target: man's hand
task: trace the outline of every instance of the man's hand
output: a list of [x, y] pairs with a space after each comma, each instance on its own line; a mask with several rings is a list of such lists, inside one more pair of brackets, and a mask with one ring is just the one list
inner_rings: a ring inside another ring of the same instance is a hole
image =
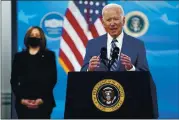
[[94, 56], [90, 59], [89, 64], [88, 71], [94, 71], [98, 66], [99, 68], [100, 61], [99, 57], [100, 58], [99, 56]]
[[128, 56], [122, 53], [121, 52], [120, 61], [121, 59], [121, 64], [123, 64], [124, 65], [126, 70], [129, 70], [133, 68], [133, 66], [131, 62], [131, 58]]

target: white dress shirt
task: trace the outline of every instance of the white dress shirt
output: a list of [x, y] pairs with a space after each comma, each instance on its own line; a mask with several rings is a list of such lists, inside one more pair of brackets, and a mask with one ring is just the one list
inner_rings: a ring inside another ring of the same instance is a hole
[[[111, 44], [113, 39], [108, 32], [107, 37], [107, 58], [110, 59], [111, 59], [110, 53], [111, 51], [112, 44]], [[119, 55], [120, 55], [122, 48], [124, 34], [122, 30], [121, 34], [115, 39], [119, 42], [115, 42], [116, 45], [119, 49]], [[133, 67], [129, 70], [127, 71], [135, 71], [135, 68], [133, 64]], [[119, 60], [119, 57], [118, 58]]]
[[[112, 42], [113, 38], [109, 35], [111, 34], [107, 34], [107, 55], [108, 59], [111, 59], [110, 52], [111, 52]], [[119, 42], [115, 42], [116, 45], [119, 49], [119, 55], [121, 52], [122, 46], [124, 33], [123, 32], [115, 39]]]

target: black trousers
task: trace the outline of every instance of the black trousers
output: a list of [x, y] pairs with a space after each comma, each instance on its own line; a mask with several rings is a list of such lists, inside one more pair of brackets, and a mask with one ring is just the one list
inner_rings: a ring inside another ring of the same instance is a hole
[[27, 107], [21, 104], [17, 104], [16, 106], [16, 110], [18, 118], [19, 119], [50, 119], [50, 118], [52, 111], [53, 107], [49, 106], [42, 105], [38, 107], [40, 108], [34, 109], [30, 109]]

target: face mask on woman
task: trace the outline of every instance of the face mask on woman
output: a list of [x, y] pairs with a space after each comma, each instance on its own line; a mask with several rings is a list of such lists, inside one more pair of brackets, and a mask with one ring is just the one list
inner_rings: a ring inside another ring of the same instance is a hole
[[40, 46], [40, 44], [41, 38], [33, 37], [29, 37], [28, 40], [28, 45], [32, 47], [36, 47]]

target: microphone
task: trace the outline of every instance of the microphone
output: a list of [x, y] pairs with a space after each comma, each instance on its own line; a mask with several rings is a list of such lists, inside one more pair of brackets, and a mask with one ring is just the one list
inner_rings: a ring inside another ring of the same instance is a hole
[[117, 47], [116, 46], [113, 50], [112, 55], [111, 57], [113, 58], [109, 61], [108, 66], [108, 67], [109, 72], [112, 65], [115, 61], [115, 59], [118, 59], [119, 52], [119, 48]]
[[107, 55], [107, 48], [103, 47], [102, 46], [100, 53], [101, 62], [107, 67], [106, 63], [106, 59], [108, 62]]
[[[107, 48], [103, 47], [102, 47], [100, 51], [100, 55], [101, 61], [105, 66], [107, 66], [105, 60], [109, 60], [107, 58]], [[83, 70], [87, 65], [89, 65], [89, 62], [86, 63], [82, 66], [80, 71], [84, 71]], [[90, 60], [92, 57], [91, 55]]]
[[114, 60], [118, 58], [119, 50], [118, 46], [117, 48], [116, 46], [113, 50], [112, 56], [112, 60]]
[[100, 53], [100, 58], [105, 60], [106, 58], [107, 60], [107, 49], [104, 47], [102, 47]]

